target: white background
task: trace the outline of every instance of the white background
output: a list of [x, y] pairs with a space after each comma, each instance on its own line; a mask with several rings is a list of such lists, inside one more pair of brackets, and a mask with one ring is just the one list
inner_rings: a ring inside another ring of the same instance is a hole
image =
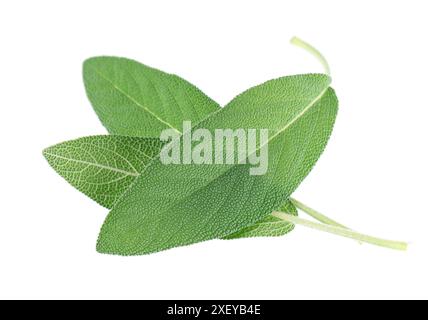
[[[228, 298], [428, 298], [427, 126], [428, 50], [428, 5], [426, 1], [199, 1], [14, 1], [0, 2], [0, 137], [1, 141], [0, 276], [0, 298], [143, 298], [147, 299]], [[71, 187], [48, 166], [41, 154], [43, 148], [62, 141], [104, 132], [84, 93], [81, 71], [82, 60], [95, 55], [117, 55], [136, 59], [144, 63], [182, 76], [197, 85], [210, 96], [223, 104], [245, 89], [271, 78], [294, 73], [321, 72], [322, 68], [312, 56], [287, 42], [295, 34], [321, 50], [330, 62], [334, 83], [340, 102], [340, 111], [334, 133], [327, 149], [315, 168], [295, 193], [295, 197], [359, 231], [383, 237], [410, 241], [409, 251], [405, 253], [359, 244], [350, 240], [299, 227], [285, 238], [226, 241], [212, 241], [147, 256], [125, 258], [97, 254], [95, 248], [97, 236], [107, 211]]]

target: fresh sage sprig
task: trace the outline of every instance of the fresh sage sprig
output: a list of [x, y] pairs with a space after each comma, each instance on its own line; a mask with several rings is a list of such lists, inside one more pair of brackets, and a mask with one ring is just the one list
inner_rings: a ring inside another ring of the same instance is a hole
[[[125, 255], [144, 254], [215, 238], [231, 239], [254, 236], [277, 236], [289, 232], [295, 223], [362, 241], [396, 249], [405, 249], [406, 244], [364, 236], [348, 229], [289, 196], [310, 170], [324, 148], [333, 127], [337, 106], [334, 92], [329, 87], [330, 77], [321, 75], [303, 75], [276, 79], [246, 91], [222, 109], [193, 85], [175, 75], [168, 74], [128, 59], [111, 57], [100, 57], [87, 60], [84, 65], [84, 79], [88, 96], [101, 121], [110, 133], [127, 136], [103, 136], [82, 138], [45, 149], [44, 154], [53, 168], [75, 187], [106, 207], [113, 208], [102, 229], [97, 246], [99, 252]], [[196, 127], [210, 128], [270, 128], [269, 159], [270, 172], [265, 176], [248, 176], [243, 165], [225, 166], [162, 166], [157, 156], [162, 145], [156, 138], [163, 129], [171, 128], [181, 133], [179, 128], [183, 120], [202, 121]], [[328, 75], [330, 71], [327, 60], [314, 48], [296, 37], [291, 42], [313, 53], [322, 63]], [[317, 224], [297, 217], [296, 206], [324, 224]]]

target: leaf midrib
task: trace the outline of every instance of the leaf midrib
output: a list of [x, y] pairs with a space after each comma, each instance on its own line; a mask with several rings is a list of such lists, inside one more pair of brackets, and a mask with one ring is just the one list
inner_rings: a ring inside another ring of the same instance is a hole
[[80, 160], [59, 155], [46, 151], [43, 154], [55, 157], [61, 159], [87, 165], [96, 167], [108, 170], [126, 175], [131, 176], [138, 177], [140, 174], [137, 172], [132, 172], [113, 167], [108, 166], [100, 164], [100, 163], [86, 161], [84, 160]]
[[324, 95], [327, 91], [329, 87], [328, 85], [318, 96], [314, 98], [314, 100], [309, 103], [307, 107], [306, 107], [294, 118], [286, 125], [280, 130], [270, 137], [265, 144], [260, 145], [257, 151], [267, 144], [273, 139], [280, 134], [286, 130], [303, 116], [305, 115], [307, 111], [315, 105]]

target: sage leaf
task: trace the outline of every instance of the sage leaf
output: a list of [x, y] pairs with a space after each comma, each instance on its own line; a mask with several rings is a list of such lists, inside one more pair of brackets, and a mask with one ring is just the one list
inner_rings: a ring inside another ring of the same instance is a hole
[[114, 203], [140, 174], [148, 163], [159, 153], [163, 143], [157, 138], [135, 138], [109, 135], [111, 136], [95, 136], [82, 138], [55, 145], [44, 150], [43, 154], [53, 169], [74, 187], [104, 207], [111, 208]]
[[[64, 142], [45, 149], [43, 153], [48, 162], [55, 171], [78, 190], [106, 208], [111, 208], [115, 203], [146, 167], [151, 160], [159, 154], [161, 148], [164, 144], [159, 139], [116, 136], [112, 135], [86, 137]], [[270, 216], [252, 226], [242, 230], [230, 237], [230, 239], [235, 238], [270, 236], [284, 235], [293, 229], [293, 225], [275, 217]], [[291, 202], [287, 201], [285, 205], [280, 210], [297, 216], [297, 210]]]
[[[267, 216], [288, 199], [290, 195], [310, 171], [324, 149], [332, 130], [337, 110], [337, 100], [333, 90], [329, 88], [330, 80], [329, 76], [318, 74], [307, 74], [280, 78], [266, 82], [243, 93], [230, 102], [227, 106], [209, 117], [195, 127], [213, 131], [218, 128], [268, 128], [271, 134], [269, 144], [269, 172], [262, 176], [252, 176], [248, 174], [249, 166], [244, 164], [236, 165], [163, 165], [157, 157], [119, 200], [109, 214], [100, 232], [97, 248], [98, 252], [125, 255], [134, 255], [151, 253], [174, 247], [227, 236], [253, 224]], [[185, 137], [185, 133], [177, 142], [181, 143]]]
[[180, 77], [157, 70], [130, 59], [115, 57], [94, 57], [85, 61], [83, 67], [83, 76], [87, 95], [95, 111], [103, 124], [111, 134], [142, 137], [154, 137], [158, 138], [161, 131], [168, 128], [179, 128], [184, 118], [196, 123], [219, 108], [218, 104], [209, 98], [196, 87]]

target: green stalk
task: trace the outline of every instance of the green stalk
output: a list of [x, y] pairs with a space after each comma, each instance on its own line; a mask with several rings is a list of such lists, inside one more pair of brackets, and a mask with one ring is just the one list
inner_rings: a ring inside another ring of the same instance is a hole
[[306, 42], [297, 37], [293, 37], [290, 41], [290, 43], [299, 47], [305, 50], [310, 53], [317, 58], [319, 62], [323, 65], [326, 75], [330, 75], [330, 68], [328, 63], [324, 56], [315, 48]]
[[[312, 208], [311, 208], [297, 200], [293, 198], [290, 198], [291, 203], [297, 208], [301, 210], [316, 220], [322, 223], [342, 228], [351, 230], [350, 228], [343, 225], [328, 217], [324, 215]], [[361, 240], [360, 242], [359, 240], [359, 244], [362, 244]]]
[[298, 225], [306, 226], [306, 227], [333, 234], [345, 237], [359, 241], [371, 244], [382, 247], [398, 250], [407, 251], [407, 243], [401, 242], [382, 239], [366, 235], [344, 228], [336, 226], [322, 224], [303, 219], [283, 212], [275, 211], [272, 214], [272, 215], [285, 221]]
[[335, 226], [346, 229], [350, 229], [349, 228], [333, 220], [322, 214], [314, 209], [311, 208], [297, 200], [293, 198], [288, 199], [291, 201], [293, 205], [301, 210], [313, 218], [322, 223], [329, 225]]

